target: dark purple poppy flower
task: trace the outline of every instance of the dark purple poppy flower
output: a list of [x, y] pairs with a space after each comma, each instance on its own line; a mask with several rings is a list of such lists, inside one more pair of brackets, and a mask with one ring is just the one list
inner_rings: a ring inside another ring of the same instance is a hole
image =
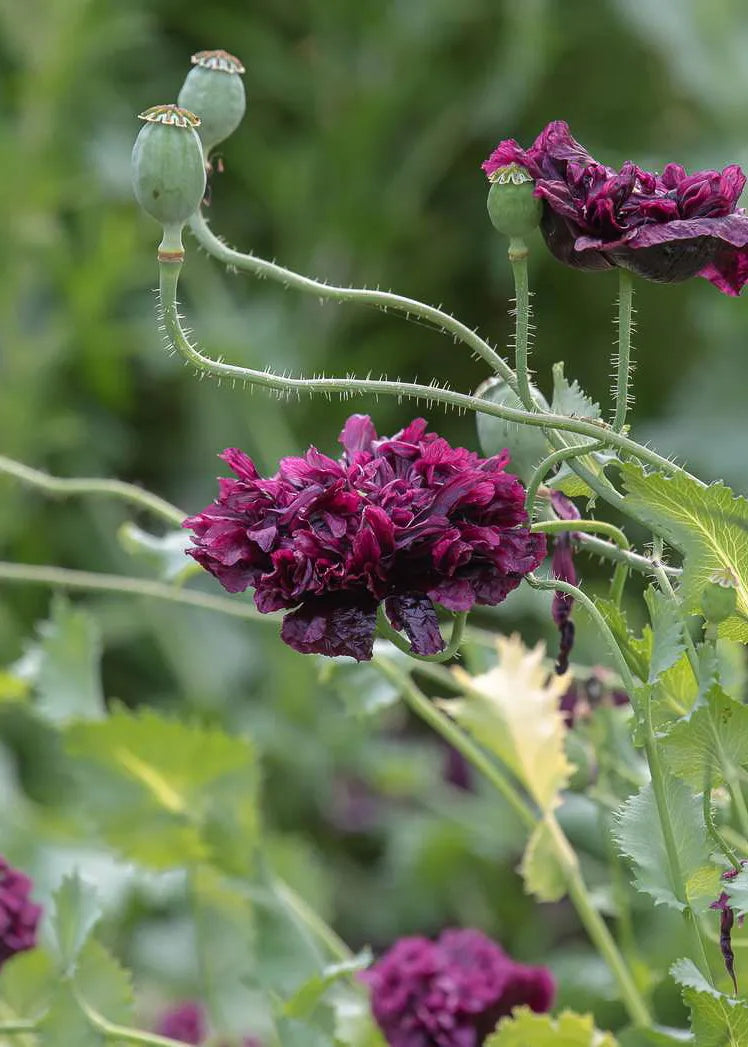
[[202, 1045], [207, 1037], [207, 1026], [205, 1013], [201, 1004], [194, 1001], [184, 1001], [166, 1011], [157, 1024], [155, 1031], [160, 1035], [192, 1045]]
[[236, 448], [222, 453], [238, 479], [220, 479], [218, 500], [183, 524], [195, 532], [189, 553], [232, 593], [254, 587], [256, 607], [264, 613], [287, 608], [280, 636], [302, 654], [348, 655], [362, 661], [371, 657], [378, 605], [382, 603], [393, 627], [406, 633], [416, 654], [434, 654], [443, 649], [434, 602], [456, 612], [469, 610], [474, 604], [497, 605], [544, 559], [545, 539], [528, 531], [522, 483], [506, 472], [508, 451], [485, 460], [426, 431], [427, 423], [419, 418], [391, 438], [379, 438], [368, 415], [352, 415], [339, 437], [345, 454], [337, 461], [311, 447], [303, 458], [283, 458], [275, 477], [261, 478], [251, 460]]
[[31, 879], [21, 872], [11, 867], [7, 861], [0, 856], [0, 967], [15, 954], [33, 948], [36, 944], [37, 928], [42, 912], [41, 907], [31, 902], [29, 896], [33, 885]]
[[[574, 601], [572, 596], [561, 591], [555, 591], [552, 605], [552, 617], [559, 630], [560, 636], [559, 651], [555, 669], [560, 676], [568, 670], [570, 654], [574, 643], [575, 627], [571, 617]], [[573, 531], [566, 531], [554, 536], [551, 566], [551, 574], [557, 579], [576, 585], [577, 577], [574, 564], [572, 543], [575, 536]], [[580, 514], [574, 503], [560, 492], [554, 490], [551, 494], [551, 503], [558, 518], [564, 520], [580, 519]]]
[[525, 1004], [538, 1013], [550, 1009], [555, 993], [555, 982], [549, 970], [543, 967], [531, 967], [517, 963], [498, 946], [478, 930], [445, 930], [436, 941], [420, 937], [402, 938], [361, 977], [370, 987], [373, 1013], [390, 1047], [478, 1047], [493, 1030], [499, 1019], [511, 1013], [513, 1007]]
[[482, 166], [488, 177], [513, 162], [525, 168], [535, 181], [535, 195], [544, 200], [541, 228], [550, 251], [565, 264], [583, 269], [596, 270], [620, 266], [653, 281], [678, 282], [699, 274], [712, 282], [723, 293], [737, 296], [748, 279], [748, 215], [736, 205], [747, 179], [738, 165], [730, 165], [722, 171], [703, 171], [688, 175], [679, 164], [669, 163], [661, 174], [650, 173], [627, 161], [619, 172], [597, 162], [572, 136], [565, 121], [550, 122], [527, 151], [514, 140], [503, 140]]

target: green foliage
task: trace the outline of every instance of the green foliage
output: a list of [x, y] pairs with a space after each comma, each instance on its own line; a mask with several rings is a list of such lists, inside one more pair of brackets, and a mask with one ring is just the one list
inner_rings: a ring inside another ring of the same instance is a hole
[[685, 649], [685, 643], [680, 609], [673, 601], [651, 585], [645, 592], [644, 596], [650, 614], [652, 639], [647, 682], [653, 685], [666, 670], [670, 669], [678, 660]]
[[195, 561], [185, 555], [185, 551], [190, 545], [189, 531], [181, 530], [168, 531], [162, 535], [155, 535], [143, 530], [129, 520], [121, 525], [117, 534], [118, 540], [126, 552], [154, 572], [159, 579], [179, 585], [192, 575], [198, 573], [201, 569]]
[[328, 990], [342, 981], [365, 969], [372, 963], [373, 957], [370, 949], [365, 949], [349, 960], [325, 966], [321, 971], [305, 981], [284, 1004], [283, 1012], [287, 1017], [301, 1019], [308, 1018], [320, 1003]]
[[683, 959], [676, 962], [671, 969], [672, 976], [682, 987], [683, 998], [691, 1013], [691, 1023], [697, 1047], [743, 1047], [748, 1041], [748, 1005], [745, 1001], [720, 993], [709, 983], [691, 960]]
[[545, 819], [537, 827], [531, 835], [525, 850], [520, 867], [527, 891], [541, 901], [554, 902], [564, 897], [567, 887], [567, 877], [559, 860], [556, 847], [553, 840], [553, 831]]
[[[589, 420], [599, 420], [601, 416], [600, 406], [584, 393], [576, 378], [571, 382], [564, 376], [564, 363], [560, 362], [553, 365], [553, 397], [550, 410], [557, 413]], [[556, 474], [546, 481], [549, 487], [560, 490], [569, 497], [583, 496], [594, 499], [596, 495], [587, 484], [575, 474], [568, 463], [562, 463]], [[616, 457], [610, 451], [592, 453], [580, 456], [579, 462], [602, 482], [607, 483], [604, 473], [605, 467]], [[564, 438], [570, 446], [583, 446], [596, 442], [590, 438], [572, 433], [566, 433]]]
[[684, 554], [684, 572], [679, 592], [687, 612], [699, 612], [701, 594], [714, 572], [727, 569], [735, 577], [739, 615], [733, 615], [720, 625], [720, 635], [748, 642], [748, 500], [735, 495], [725, 484], [717, 483], [704, 487], [682, 475], [666, 477], [658, 473], [648, 473], [631, 462], [621, 466], [631, 506], [644, 521], [648, 523]]
[[595, 1027], [592, 1015], [579, 1015], [565, 1010], [556, 1018], [546, 1015], [535, 1014], [526, 1007], [514, 1008], [512, 1017], [501, 1020], [495, 1033], [486, 1040], [485, 1047], [617, 1047], [617, 1041], [612, 1034], [599, 1032]]
[[621, 851], [631, 862], [635, 872], [637, 888], [649, 894], [658, 905], [663, 904], [683, 911], [687, 904], [697, 911], [704, 911], [714, 898], [713, 889], [716, 885], [716, 870], [710, 873], [709, 850], [701, 803], [681, 780], [665, 776], [665, 797], [671, 823], [676, 829], [675, 843], [681, 874], [687, 885], [687, 898], [682, 897], [680, 886], [672, 876], [652, 785], [648, 783], [620, 807], [614, 833]]
[[75, 969], [80, 952], [101, 915], [101, 908], [96, 892], [92, 886], [82, 881], [79, 875], [76, 873], [65, 878], [53, 897], [54, 905], [54, 915], [52, 921], [52, 927], [62, 971], [67, 975]]
[[713, 786], [734, 780], [740, 769], [748, 766], [748, 707], [727, 695], [718, 684], [713, 684], [702, 703], [698, 704], [688, 718], [675, 723], [661, 744], [672, 773], [690, 784], [695, 791], [703, 791], [708, 777]]
[[55, 596], [52, 600], [49, 620], [37, 625], [38, 639], [28, 647], [22, 659], [14, 668], [15, 674], [30, 683], [34, 690], [36, 710], [46, 719], [55, 724], [63, 724], [74, 719], [101, 719], [104, 714], [104, 701], [100, 680], [101, 639], [99, 629], [93, 617], [84, 610], [74, 607], [65, 597]]
[[258, 773], [254, 747], [248, 739], [232, 736], [219, 729], [182, 724], [146, 709], [134, 714], [120, 707], [103, 723], [78, 723], [66, 730], [68, 752], [78, 760], [84, 802], [104, 838], [126, 856], [153, 868], [164, 869], [207, 860], [231, 872], [249, 869], [259, 828], [257, 805]]

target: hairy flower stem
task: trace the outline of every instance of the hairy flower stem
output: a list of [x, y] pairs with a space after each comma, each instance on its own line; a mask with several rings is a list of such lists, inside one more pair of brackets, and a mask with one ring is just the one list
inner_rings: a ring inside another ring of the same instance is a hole
[[622, 431], [625, 424], [629, 403], [631, 367], [630, 359], [632, 324], [633, 283], [632, 274], [624, 268], [619, 269], [618, 333], [615, 392], [615, 412], [612, 425], [616, 432]]
[[508, 256], [513, 272], [515, 292], [515, 360], [518, 394], [524, 405], [530, 410], [536, 409], [530, 387], [528, 362], [530, 303], [527, 260], [528, 250], [524, 240], [511, 237], [508, 250]]
[[[616, 980], [625, 1006], [633, 1023], [638, 1026], [651, 1026], [651, 1017], [645, 1004], [607, 926], [593, 906], [574, 851], [554, 816], [551, 812], [545, 816], [556, 858], [564, 872], [569, 896], [592, 942], [608, 964]], [[508, 803], [528, 830], [533, 831], [540, 823], [540, 819], [503, 771], [445, 714], [423, 694], [411, 677], [388, 659], [375, 657], [373, 664], [385, 676], [396, 685], [410, 709], [427, 723], [462, 754], [497, 790]]]
[[173, 525], [180, 526], [187, 515], [179, 508], [159, 497], [135, 485], [116, 480], [93, 478], [58, 478], [18, 462], [0, 454], [0, 472], [13, 477], [26, 484], [39, 488], [47, 494], [53, 496], [95, 495], [122, 500], [158, 516]]

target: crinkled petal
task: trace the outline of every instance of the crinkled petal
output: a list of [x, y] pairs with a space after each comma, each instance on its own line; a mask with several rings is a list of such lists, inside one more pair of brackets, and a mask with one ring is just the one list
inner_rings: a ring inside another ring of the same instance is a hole
[[372, 656], [376, 618], [377, 602], [365, 596], [352, 600], [325, 596], [305, 601], [299, 608], [284, 616], [281, 632], [283, 641], [300, 653], [330, 656], [349, 656], [359, 661], [370, 660]]
[[432, 602], [427, 596], [412, 594], [388, 597], [385, 603], [385, 610], [392, 626], [398, 631], [404, 631], [410, 641], [413, 652], [422, 655], [432, 655], [441, 652], [445, 645], [439, 627], [438, 619]]
[[355, 414], [348, 418], [339, 436], [339, 440], [349, 458], [360, 452], [371, 451], [372, 445], [377, 438], [376, 430], [369, 415]]

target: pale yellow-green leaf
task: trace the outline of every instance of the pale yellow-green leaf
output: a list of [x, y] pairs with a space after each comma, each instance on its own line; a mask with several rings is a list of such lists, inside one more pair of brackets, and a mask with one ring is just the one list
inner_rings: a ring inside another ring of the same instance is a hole
[[[566, 876], [558, 855], [558, 844], [554, 842], [552, 830], [547, 822], [543, 821], [535, 829], [531, 835], [525, 850], [519, 870], [523, 878], [526, 890], [542, 902], [556, 902], [566, 895], [567, 885]], [[572, 851], [570, 857], [575, 860]]]
[[492, 752], [514, 773], [542, 810], [547, 811], [557, 805], [559, 794], [568, 784], [573, 767], [566, 757], [564, 743], [566, 728], [559, 707], [560, 699], [569, 686], [569, 675], [549, 677], [544, 663], [545, 649], [541, 643], [531, 650], [527, 649], [517, 635], [497, 638], [498, 664], [483, 675], [472, 677], [462, 669], [455, 669], [454, 674], [463, 689], [464, 697], [441, 702], [447, 712], [484, 747]]
[[596, 1029], [591, 1015], [581, 1015], [568, 1011], [562, 1012], [557, 1018], [544, 1014], [535, 1014], [526, 1007], [514, 1008], [512, 1016], [501, 1019], [496, 1031], [485, 1041], [485, 1047], [617, 1047], [617, 1041], [611, 1033], [602, 1032]]

